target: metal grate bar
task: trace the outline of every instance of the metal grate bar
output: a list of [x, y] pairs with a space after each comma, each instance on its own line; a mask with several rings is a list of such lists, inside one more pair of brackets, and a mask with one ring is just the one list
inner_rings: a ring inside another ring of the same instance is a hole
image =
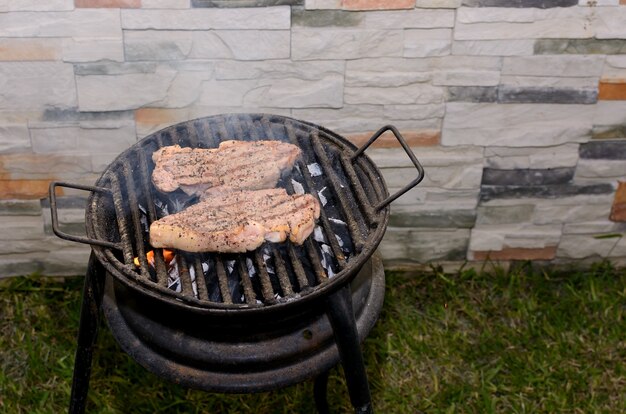
[[274, 246], [273, 253], [275, 268], [278, 279], [283, 295], [284, 296], [290, 296], [294, 294], [292, 287], [287, 271], [285, 264], [283, 260], [279, 251]]
[[201, 124], [206, 134], [205, 136], [209, 138], [209, 147], [214, 148], [218, 147], [220, 142], [219, 137], [219, 131], [216, 130], [217, 126], [215, 121], [203, 120]]
[[238, 261], [240, 278], [242, 287], [244, 292], [244, 298], [247, 304], [256, 304], [256, 298], [248, 270], [246, 260], [243, 258]]
[[371, 194], [370, 200], [372, 205], [377, 205], [378, 203], [386, 198], [386, 196], [383, 192], [382, 186], [378, 185], [374, 186], [372, 184], [380, 181], [382, 177], [375, 175], [367, 168], [363, 168], [359, 165], [362, 161], [357, 158], [357, 162], [352, 164], [354, 168], [354, 165], [358, 166], [363, 173], [367, 176], [367, 180], [364, 181], [367, 187], [366, 192], [367, 194]]
[[123, 171], [126, 187], [130, 205], [131, 219], [133, 224], [134, 236], [138, 261], [139, 261], [141, 274], [145, 278], [150, 279], [150, 275], [143, 240], [143, 234], [138, 206], [138, 198], [135, 189], [135, 184], [133, 176], [128, 163], [125, 162], [122, 169]]
[[[325, 237], [328, 241], [331, 247], [333, 254], [337, 260], [340, 268], [343, 269], [345, 266], [345, 256], [338, 243], [327, 216], [317, 193], [314, 189], [314, 185], [310, 176], [306, 174], [307, 168], [301, 161], [297, 163], [301, 171], [305, 181], [303, 184], [305, 191], [313, 196], [317, 199], [321, 206], [320, 213], [320, 220], [325, 233]], [[295, 132], [291, 125], [285, 125], [290, 141], [295, 145], [299, 145]], [[288, 181], [287, 186], [291, 193], [293, 193], [293, 185]]]
[[199, 140], [197, 130], [197, 125], [196, 127], [197, 122], [192, 122], [186, 129], [188, 133], [190, 146], [195, 148], [199, 147]]
[[274, 291], [271, 282], [270, 277], [267, 271], [266, 266], [261, 253], [257, 250], [254, 255], [254, 260], [256, 267], [258, 271], [258, 275], [261, 286], [261, 290], [263, 297], [265, 303], [275, 303]]
[[296, 251], [293, 245], [290, 241], [287, 241], [287, 248], [290, 261], [298, 282], [299, 286], [301, 292], [305, 292], [310, 289], [309, 282], [306, 276], [306, 273], [304, 269]]
[[182, 256], [182, 254], [177, 254], [176, 259], [178, 267], [178, 273], [181, 286], [181, 290], [184, 296], [195, 297], [193, 291], [191, 279], [191, 275], [189, 271], [188, 265], [186, 261]]
[[261, 140], [261, 138], [259, 134], [259, 126], [257, 126], [257, 122], [255, 122], [249, 115], [246, 119], [246, 120], [249, 125], [248, 130], [250, 134], [250, 137], [251, 141], [257, 141]]
[[323, 147], [319, 140], [319, 136], [317, 131], [314, 131], [311, 136], [311, 140], [314, 150], [326, 177], [329, 179], [335, 194], [336, 195], [347, 223], [349, 231], [355, 246], [356, 251], [359, 252], [363, 249], [363, 241], [361, 233], [355, 218], [344, 193], [341, 189], [341, 185], [337, 176]]
[[[317, 251], [310, 237], [305, 240], [303, 245], [315, 271], [316, 279], [318, 283], [322, 283], [328, 279], [327, 273], [321, 265], [321, 260]], [[269, 122], [265, 116], [261, 120], [268, 137], [275, 138]], [[294, 145], [300, 146], [292, 128], [286, 127], [290, 139]], [[318, 195], [316, 191], [310, 191], [313, 186], [309, 180], [307, 183], [308, 192], [319, 200]], [[293, 186], [290, 181], [285, 183], [285, 184], [289, 193], [293, 194], [294, 192]], [[296, 266], [300, 266], [298, 258], [290, 255], [295, 270]], [[342, 263], [345, 263], [345, 259], [343, 254], [339, 248], [339, 254], [335, 256], [342, 259]], [[332, 234], [332, 239], [337, 246], [338, 247], [334, 234], [329, 226], [326, 230], [330, 230]], [[325, 216], [324, 209], [320, 208], [320, 217]], [[303, 168], [302, 163], [298, 163], [302, 171]], [[304, 176], [306, 181], [306, 173], [301, 174]], [[299, 283], [301, 278], [298, 276]]]
[[180, 128], [179, 126], [175, 126], [168, 129], [168, 130], [171, 135], [172, 142], [173, 144], [177, 144], [183, 146], [185, 146], [180, 134]]
[[196, 287], [198, 294], [198, 299], [203, 300], [208, 300], [208, 295], [202, 262], [199, 257], [196, 256], [194, 262], [194, 268]]
[[[333, 254], [337, 260], [340, 268], [345, 268], [345, 256], [338, 243], [329, 221], [328, 217], [323, 207], [316, 190], [315, 192], [313, 183], [310, 177], [304, 172], [302, 175], [305, 181], [303, 185], [306, 192], [314, 196], [318, 200], [320, 207], [320, 221], [325, 234], [325, 239], [327, 240], [331, 247]], [[302, 162], [298, 162], [298, 165], [301, 171], [306, 171], [306, 167]], [[290, 182], [288, 186], [293, 186]]]
[[230, 139], [241, 140], [245, 140], [244, 132], [241, 124], [241, 120], [238, 116], [237, 122], [232, 122], [231, 124], [233, 127], [235, 136]]
[[122, 245], [125, 264], [130, 266], [134, 266], [133, 260], [134, 258], [132, 246], [128, 230], [128, 225], [125, 214], [124, 203], [121, 192], [119, 180], [116, 174], [112, 174], [110, 178], [111, 183], [114, 206], [116, 212], [120, 236]]
[[216, 271], [218, 279], [218, 284], [223, 303], [228, 304], [232, 304], [232, 300], [228, 286], [228, 277], [221, 258], [217, 255], [215, 258]]
[[159, 144], [160, 147], [172, 145], [174, 143], [171, 136], [170, 131], [166, 130], [159, 133], [157, 138], [160, 145]]
[[315, 271], [316, 279], [318, 283], [322, 283], [328, 280], [327, 274], [325, 270], [321, 264], [321, 259], [318, 252], [313, 243], [312, 239], [309, 236], [304, 243], [305, 248], [310, 261]]
[[345, 172], [348, 177], [356, 196], [357, 201], [367, 221], [367, 225], [371, 225], [374, 221], [374, 213], [372, 205], [367, 197], [355, 170], [348, 156], [345, 153], [341, 155], [341, 163]]
[[220, 118], [218, 125], [218, 132], [219, 136], [218, 145], [222, 142], [232, 138], [231, 136], [230, 138], [228, 131], [224, 118]]
[[[148, 225], [157, 220], [156, 208], [152, 197], [151, 186], [148, 169], [148, 162], [144, 151], [138, 151], [139, 158], [141, 182], [143, 193], [145, 196], [147, 206], [146, 207], [149, 221]], [[154, 249], [154, 255], [157, 283], [163, 286], [167, 285], [167, 271], [165, 261], [163, 256], [162, 249]]]

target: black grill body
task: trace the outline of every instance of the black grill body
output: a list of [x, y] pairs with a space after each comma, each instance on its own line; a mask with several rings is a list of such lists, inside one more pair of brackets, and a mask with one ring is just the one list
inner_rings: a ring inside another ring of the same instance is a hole
[[[318, 375], [315, 394], [319, 412], [326, 412], [325, 383], [329, 367], [342, 360], [351, 401], [357, 412], [372, 412], [368, 383], [359, 344], [373, 325], [383, 304], [384, 274], [379, 260], [372, 257], [384, 234], [389, 218], [389, 203], [422, 181], [424, 170], [398, 131], [390, 126], [382, 128], [360, 150], [336, 133], [314, 124], [285, 117], [262, 114], [232, 114], [209, 117], [178, 124], [148, 136], [119, 155], [104, 172], [94, 187], [52, 182], [50, 190], [53, 229], [60, 237], [93, 245], [85, 282], [70, 412], [83, 412], [98, 321], [103, 301], [108, 323], [121, 346], [142, 365], [169, 380], [202, 389], [230, 392], [252, 392], [279, 387]], [[215, 148], [221, 141], [230, 140], [279, 140], [297, 145], [303, 153], [293, 170], [277, 183], [289, 193], [304, 191], [317, 197], [322, 207], [317, 231], [301, 245], [264, 243], [258, 250], [244, 254], [199, 254], [177, 251], [174, 283], [161, 249], [154, 249], [154, 268], [147, 261], [149, 223], [194, 201], [181, 194], [161, 194], [151, 185], [152, 153], [163, 146], [177, 144], [184, 147]], [[394, 134], [417, 169], [417, 178], [390, 197], [381, 173], [363, 151], [387, 130]], [[87, 237], [68, 235], [58, 229], [55, 193], [57, 185], [91, 191], [85, 216]], [[264, 356], [278, 344], [288, 349], [263, 363]], [[164, 338], [174, 341], [173, 347], [165, 347]], [[295, 341], [296, 336], [304, 334], [305, 340]]]

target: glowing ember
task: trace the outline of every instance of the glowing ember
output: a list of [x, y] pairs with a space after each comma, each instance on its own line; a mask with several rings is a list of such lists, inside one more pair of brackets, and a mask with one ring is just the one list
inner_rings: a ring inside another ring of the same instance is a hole
[[[169, 265], [175, 257], [175, 252], [172, 250], [167, 249], [163, 249], [163, 255], [165, 262]], [[151, 250], [146, 254], [146, 258], [149, 264], [153, 267], [155, 266], [154, 257], [154, 252], [155, 251]], [[139, 257], [135, 257], [134, 262], [135, 266], [140, 267]]]

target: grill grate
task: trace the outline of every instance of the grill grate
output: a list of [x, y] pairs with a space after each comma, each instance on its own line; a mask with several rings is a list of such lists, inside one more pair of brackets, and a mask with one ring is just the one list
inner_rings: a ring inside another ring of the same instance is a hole
[[[95, 227], [99, 239], [119, 240], [121, 253], [108, 249], [104, 252], [107, 258], [127, 273], [136, 274], [136, 281], [148, 288], [187, 302], [243, 307], [261, 307], [294, 300], [318, 290], [351, 265], [371, 239], [374, 231], [386, 215], [384, 210], [376, 212], [372, 207], [385, 198], [386, 190], [379, 176], [361, 165], [362, 159], [350, 160], [354, 150], [325, 129], [299, 121], [276, 116], [241, 114], [200, 119], [171, 127], [146, 138], [115, 160], [99, 182], [111, 190], [114, 214], [117, 222], [117, 232], [111, 236], [102, 226]], [[161, 249], [154, 249], [149, 245], [147, 229], [151, 223], [162, 216], [166, 207], [170, 213], [191, 201], [180, 194], [168, 196], [157, 192], [151, 183], [151, 174], [154, 167], [151, 154], [160, 147], [174, 144], [203, 148], [214, 148], [227, 139], [246, 140], [278, 140], [295, 144], [302, 150], [302, 159], [297, 162], [291, 174], [282, 178], [278, 184], [292, 194], [303, 191], [316, 196], [322, 207], [316, 231], [300, 247], [288, 241], [280, 244], [266, 243], [254, 252], [243, 254], [194, 254], [177, 251], [175, 266], [166, 263]], [[147, 262], [146, 252], [154, 250], [154, 268]], [[178, 282], [172, 281], [172, 266], [178, 275]], [[134, 265], [135, 256], [139, 259], [139, 267]], [[107, 198], [106, 194], [95, 198]]]

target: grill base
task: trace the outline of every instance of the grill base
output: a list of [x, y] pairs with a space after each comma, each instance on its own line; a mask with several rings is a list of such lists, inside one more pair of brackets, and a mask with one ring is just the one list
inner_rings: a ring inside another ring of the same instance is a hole
[[[170, 325], [167, 316], [161, 321], [158, 313], [151, 308], [149, 317], [141, 311], [141, 303], [137, 303], [130, 292], [121, 285], [116, 285], [113, 278], [108, 275], [105, 287], [103, 310], [110, 329], [122, 349], [146, 369], [170, 381], [192, 388], [225, 393], [245, 393], [266, 391], [284, 387], [315, 377], [331, 368], [341, 360], [333, 334], [333, 330], [324, 309], [312, 309], [309, 314], [299, 315], [305, 322], [278, 325], [244, 336], [245, 340], [234, 343], [228, 340], [235, 335], [222, 326], [212, 334], [210, 320], [202, 325], [208, 333], [201, 338], [178, 331]], [[380, 258], [374, 255], [363, 267], [351, 285], [351, 299], [355, 315], [358, 341], [362, 342], [374, 325], [382, 308], [384, 293], [384, 272]], [[235, 327], [233, 331], [239, 330], [241, 338], [242, 327]], [[202, 319], [195, 319], [194, 324], [202, 323]]]
[[[250, 362], [255, 360], [254, 356], [248, 355], [248, 363], [241, 364], [230, 356], [237, 355], [242, 346], [235, 343], [230, 344], [231, 351], [220, 358], [221, 363], [190, 365], [184, 362], [189, 357], [184, 353], [173, 358], [171, 351], [167, 356], [155, 351], [153, 343], [149, 344], [142, 340], [132, 328], [122, 310], [129, 304], [118, 299], [112, 278], [92, 253], [85, 279], [69, 410], [70, 414], [84, 414], [89, 384], [92, 359], [102, 308], [113, 335], [124, 350], [139, 363], [155, 374], [186, 386], [211, 391], [241, 393], [257, 392], [280, 388], [315, 377], [314, 398], [320, 414], [329, 413], [326, 397], [326, 389], [328, 370], [340, 361], [343, 365], [351, 402], [357, 413], [372, 413], [371, 398], [360, 345], [374, 325], [382, 308], [385, 287], [384, 270], [380, 258], [375, 254], [367, 261], [351, 284], [326, 298], [324, 309], [313, 309], [306, 323], [298, 325], [289, 325], [291, 329], [266, 331], [265, 337], [262, 333], [251, 346], [258, 351], [262, 359], [276, 352], [283, 357], [264, 365], [260, 363], [255, 370], [250, 370]], [[280, 347], [293, 348], [292, 340], [298, 336], [315, 345], [299, 349], [291, 358], [282, 353]], [[222, 340], [217, 342], [204, 341], [204, 350], [225, 345]], [[155, 308], [147, 308], [151, 313]]]

